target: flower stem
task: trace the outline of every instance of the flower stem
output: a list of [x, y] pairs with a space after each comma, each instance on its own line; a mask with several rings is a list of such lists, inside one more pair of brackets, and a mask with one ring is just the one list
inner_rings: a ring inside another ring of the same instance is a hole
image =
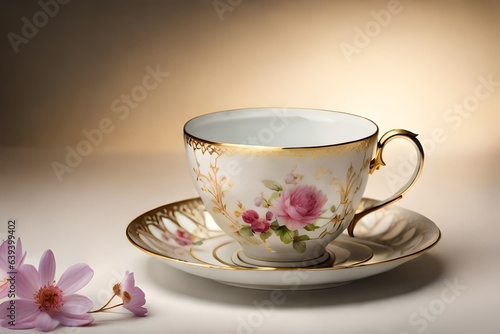
[[87, 312], [90, 313], [96, 313], [105, 311], [119, 306], [123, 305], [123, 303], [119, 304], [109, 307], [107, 307], [111, 302], [117, 295], [116, 293], [111, 296], [111, 297], [102, 307], [96, 310], [90, 311]]
[[93, 313], [104, 312], [112, 309], [123, 305], [123, 303], [120, 303], [115, 305], [107, 307], [104, 306], [97, 310], [87, 312], [89, 313]]

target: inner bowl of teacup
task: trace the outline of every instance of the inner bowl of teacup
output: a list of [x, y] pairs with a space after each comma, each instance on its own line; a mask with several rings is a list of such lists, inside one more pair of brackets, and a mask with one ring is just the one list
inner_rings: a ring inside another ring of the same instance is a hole
[[368, 119], [357, 115], [339, 112], [313, 109], [287, 108], [254, 108], [223, 111], [207, 114], [194, 118], [187, 122], [184, 128], [185, 134], [199, 140], [220, 145], [232, 145], [255, 146], [270, 148], [307, 148], [340, 145], [351, 142], [363, 140], [372, 136], [378, 132], [377, 124]]

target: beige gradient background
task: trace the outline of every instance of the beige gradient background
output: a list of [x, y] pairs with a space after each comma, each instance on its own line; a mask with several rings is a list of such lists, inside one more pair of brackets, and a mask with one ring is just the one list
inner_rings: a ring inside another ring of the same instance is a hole
[[[180, 132], [184, 122], [194, 116], [212, 111], [255, 106], [294, 106], [346, 111], [367, 116], [378, 123], [382, 131], [397, 127], [406, 127], [428, 138], [435, 127], [444, 128], [450, 141], [439, 147], [440, 151], [471, 151], [497, 149], [499, 144], [497, 126], [500, 114], [494, 110], [500, 98], [498, 92], [480, 104], [479, 108], [455, 130], [442, 119], [445, 111], [475, 91], [479, 76], [491, 76], [500, 82], [500, 25], [498, 20], [500, 1], [416, 1], [400, 0], [397, 13], [391, 16], [390, 21], [349, 63], [339, 47], [344, 42], [353, 45], [357, 27], [363, 29], [373, 18], [371, 11], [387, 10], [389, 1], [242, 1], [230, 11], [224, 12], [221, 20], [211, 1], [75, 1], [60, 6], [59, 11], [26, 45], [21, 44], [16, 55], [6, 37], [8, 31], [20, 34], [23, 15], [29, 18], [40, 9], [38, 4], [5, 2], [6, 9], [1, 12], [2, 41], [0, 145], [10, 147], [51, 148], [64, 154], [65, 145], [75, 146], [83, 138], [81, 130], [96, 128], [103, 117], [111, 118], [116, 126], [114, 133], [106, 135], [98, 150], [163, 152], [183, 150]], [[141, 83], [148, 65], [171, 74], [122, 121], [111, 111], [111, 102]]]
[[[390, 272], [340, 288], [286, 294], [287, 300], [253, 333], [326, 333], [416, 333], [420, 327], [409, 322], [410, 315], [440, 298], [446, 282], [458, 282], [467, 288], [426, 327], [425, 333], [492, 333], [498, 330], [499, 235], [500, 197], [500, 0], [461, 1], [399, 0], [398, 12], [348, 61], [341, 48], [344, 42], [355, 46], [357, 32], [375, 24], [373, 12], [386, 11], [390, 1], [252, 0], [219, 0], [232, 8], [219, 16], [211, 0], [122, 0], [74, 0], [65, 5], [16, 53], [8, 39], [10, 33], [21, 34], [24, 16], [29, 20], [41, 9], [36, 1], [0, 1], [0, 223], [16, 217], [30, 263], [36, 263], [45, 248], [54, 249], [60, 270], [77, 262], [88, 262], [97, 274], [84, 293], [97, 298], [114, 273], [132, 269], [146, 293], [151, 316], [141, 320], [125, 318], [82, 329], [82, 333], [136, 333], [140, 332], [205, 333], [234, 333], [240, 319], [256, 312], [254, 301], [267, 300], [269, 292], [231, 288], [162, 266], [133, 248], [123, 234], [130, 219], [156, 206], [195, 196], [183, 153], [182, 126], [189, 118], [212, 111], [249, 107], [305, 107], [344, 111], [363, 115], [377, 122], [382, 133], [393, 128], [406, 128], [419, 134], [427, 153], [422, 177], [399, 205], [418, 212], [432, 219], [444, 234], [439, 244], [424, 256]], [[52, 167], [54, 161], [64, 164], [68, 147], [75, 148], [86, 139], [82, 132], [97, 128], [105, 118], [114, 126], [81, 162], [59, 181]], [[392, 144], [395, 150], [386, 150], [388, 166], [370, 178], [366, 196], [384, 198], [394, 190], [387, 173], [400, 177], [409, 157], [403, 145]], [[170, 74], [121, 120], [111, 103], [141, 86], [148, 66]], [[470, 114], [450, 118], [449, 109], [473, 99], [481, 79], [491, 78], [495, 86]], [[306, 311], [308, 321], [297, 321], [290, 327], [290, 319], [303, 319]]]

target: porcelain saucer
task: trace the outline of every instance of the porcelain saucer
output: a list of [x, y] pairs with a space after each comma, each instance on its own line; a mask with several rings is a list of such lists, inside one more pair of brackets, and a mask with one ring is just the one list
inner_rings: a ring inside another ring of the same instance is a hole
[[[390, 270], [422, 254], [431, 248], [439, 241], [441, 234], [437, 226], [429, 219], [415, 212], [393, 205], [384, 208], [366, 216], [357, 224], [354, 238], [344, 234], [328, 245], [327, 250], [330, 255], [330, 262], [317, 267], [293, 268], [259, 267], [246, 263], [239, 244], [221, 231], [203, 205], [198, 197], [161, 206], [144, 213], [133, 220], [126, 229], [126, 234], [130, 242], [143, 251], [159, 258], [174, 267], [194, 275], [214, 280], [225, 284], [256, 289], [278, 289], [301, 290], [326, 288], [341, 285]], [[364, 198], [361, 206], [369, 206], [374, 200]]]

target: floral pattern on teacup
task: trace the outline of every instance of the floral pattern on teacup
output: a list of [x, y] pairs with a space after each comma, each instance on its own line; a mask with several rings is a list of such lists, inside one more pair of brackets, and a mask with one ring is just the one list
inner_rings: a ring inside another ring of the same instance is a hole
[[300, 253], [306, 252], [306, 241], [314, 239], [322, 239], [327, 236], [337, 234], [354, 213], [352, 201], [353, 197], [358, 191], [362, 182], [361, 171], [367, 168], [370, 160], [365, 158], [359, 170], [355, 171], [351, 163], [345, 176], [345, 180], [337, 177], [329, 168], [321, 167], [313, 175], [317, 182], [321, 179], [324, 186], [336, 188], [340, 198], [329, 200], [322, 190], [304, 181], [304, 176], [297, 170], [297, 166], [292, 167], [290, 172], [283, 176], [282, 182], [268, 179], [261, 181], [264, 188], [251, 203], [244, 203], [240, 200], [229, 203], [225, 197], [227, 193], [234, 185], [230, 178], [221, 173], [218, 163], [220, 155], [213, 155], [208, 170], [202, 172], [201, 165], [195, 152], [196, 165], [193, 169], [201, 191], [210, 202], [207, 209], [224, 218], [227, 224], [226, 231], [240, 242], [256, 245], [262, 244], [271, 252], [272, 248], [268, 243], [268, 239], [274, 235], [283, 244], [292, 244], [294, 250]]
[[[261, 240], [265, 242], [274, 233], [285, 244], [291, 243], [296, 251], [302, 253], [306, 248], [305, 241], [311, 238], [305, 234], [300, 234], [299, 230], [312, 231], [321, 228], [334, 220], [336, 208], [332, 207], [328, 209], [324, 208], [328, 200], [325, 194], [314, 186], [300, 183], [303, 176], [293, 171], [284, 177], [284, 186], [279, 182], [272, 180], [263, 180], [263, 184], [271, 193], [266, 197], [263, 191], [254, 201], [254, 206], [265, 210], [262, 215], [253, 209], [248, 209], [239, 201], [238, 208], [234, 213], [236, 217], [240, 217], [248, 225], [243, 225], [239, 231], [241, 235], [250, 237], [259, 234]], [[329, 216], [323, 215], [330, 210]]]

